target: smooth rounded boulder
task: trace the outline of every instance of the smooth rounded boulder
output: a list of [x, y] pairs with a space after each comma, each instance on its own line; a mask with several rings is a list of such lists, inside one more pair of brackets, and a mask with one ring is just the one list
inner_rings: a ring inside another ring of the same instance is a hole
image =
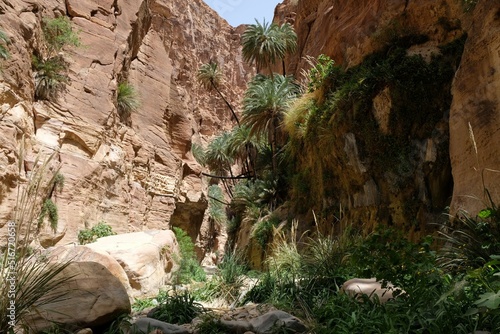
[[[73, 260], [58, 276], [68, 278], [52, 292], [63, 297], [54, 301], [36, 308], [27, 319], [29, 326], [38, 332], [50, 329], [55, 322], [66, 328], [76, 328], [100, 326], [109, 323], [122, 314], [128, 314], [131, 310], [131, 304], [126, 290], [121, 281], [116, 277], [103, 265], [98, 262]], [[49, 256], [49, 260], [53, 262], [58, 260]]]
[[132, 297], [155, 296], [164, 285], [169, 282], [172, 273], [176, 268], [175, 254], [178, 254], [178, 244], [174, 234], [171, 230], [151, 230], [110, 236], [99, 238], [96, 242], [86, 245], [86, 246], [95, 251], [107, 254], [117, 260], [124, 270], [128, 278], [132, 291]]

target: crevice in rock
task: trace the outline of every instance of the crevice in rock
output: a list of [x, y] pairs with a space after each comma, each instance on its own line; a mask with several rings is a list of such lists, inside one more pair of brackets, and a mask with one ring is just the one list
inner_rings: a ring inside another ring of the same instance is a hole
[[200, 236], [200, 232], [204, 217], [206, 211], [208, 207], [208, 201], [200, 201], [198, 202], [177, 202], [175, 209], [171, 217], [170, 222], [171, 227], [176, 227], [180, 228], [186, 232], [191, 238], [194, 244]]
[[150, 29], [152, 20], [152, 16], [150, 8], [150, 0], [145, 0], [141, 5], [137, 14], [137, 20], [132, 23], [132, 29], [130, 34], [127, 39], [128, 49], [128, 55], [124, 58], [123, 71], [122, 75], [125, 76], [124, 74], [128, 72], [131, 62], [137, 57], [139, 50], [144, 38]]

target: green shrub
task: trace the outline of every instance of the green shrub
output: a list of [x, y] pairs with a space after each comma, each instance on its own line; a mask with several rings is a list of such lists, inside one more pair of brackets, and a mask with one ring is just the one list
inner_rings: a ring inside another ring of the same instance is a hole
[[492, 255], [500, 254], [500, 210], [492, 201], [488, 208], [481, 210], [478, 215], [474, 218], [464, 211], [459, 212], [453, 222], [444, 222], [439, 233], [444, 245], [439, 253], [439, 261], [446, 269], [462, 271], [471, 269], [481, 267], [487, 263]]
[[71, 25], [71, 22], [68, 17], [64, 16], [59, 17], [51, 19], [52, 18], [42, 18], [42, 29], [45, 41], [49, 51], [49, 54], [57, 53], [63, 49], [63, 47], [68, 45], [77, 47], [81, 45], [79, 38], [78, 33], [74, 32]]
[[280, 219], [275, 215], [271, 214], [258, 220], [253, 227], [252, 232], [252, 236], [262, 248], [262, 249], [266, 250], [269, 242], [271, 241], [273, 233], [273, 229], [280, 224]]
[[195, 301], [194, 297], [185, 291], [181, 294], [175, 294], [171, 296], [165, 291], [158, 295], [157, 299], [159, 304], [154, 310], [150, 316], [152, 318], [172, 324], [184, 324], [189, 323], [196, 317], [204, 311], [202, 305]]
[[60, 173], [56, 173], [55, 177], [54, 178], [54, 184], [58, 191], [60, 192], [62, 191], [64, 187], [65, 179], [64, 175]]
[[209, 301], [218, 298], [222, 299], [229, 303], [236, 302], [240, 294], [240, 289], [243, 284], [244, 275], [248, 270], [248, 268], [240, 254], [235, 252], [227, 252], [222, 261], [218, 265], [218, 270], [211, 280], [206, 283], [203, 287], [196, 292], [200, 299]]
[[101, 220], [98, 224], [89, 229], [80, 230], [78, 234], [78, 240], [81, 245], [91, 243], [95, 241], [99, 238], [113, 235], [117, 234], [112, 231], [112, 227], [105, 222]]
[[69, 78], [66, 74], [70, 65], [64, 59], [63, 55], [58, 54], [66, 45], [76, 46], [80, 46], [79, 38], [77, 33], [72, 30], [71, 23], [67, 17], [62, 16], [54, 19], [46, 18], [42, 18], [42, 29], [48, 52], [47, 57], [33, 55], [32, 60], [32, 67], [35, 72], [35, 99], [50, 100], [56, 98], [58, 93], [63, 89]]
[[35, 99], [51, 100], [57, 97], [58, 93], [64, 88], [64, 85], [70, 80], [66, 74], [68, 68], [68, 64], [62, 56], [58, 55], [45, 60], [33, 55], [32, 64], [33, 68], [36, 72], [35, 79]]
[[117, 96], [117, 107], [120, 114], [124, 117], [128, 117], [132, 112], [137, 111], [140, 105], [138, 94], [135, 88], [130, 84], [126, 82], [123, 82], [118, 85]]
[[44, 220], [47, 215], [49, 220], [51, 229], [55, 232], [57, 230], [58, 220], [58, 211], [57, 207], [54, 202], [50, 199], [46, 199], [42, 206], [42, 208], [40, 214], [38, 218], [38, 230], [43, 224]]
[[206, 275], [203, 269], [199, 264], [196, 256], [194, 243], [192, 241], [190, 236], [184, 231], [180, 228], [176, 227], [172, 227], [179, 245], [180, 253], [180, 259], [177, 260], [179, 264], [180, 268], [175, 274], [175, 278], [178, 283], [189, 283], [193, 280], [198, 282], [206, 280]]

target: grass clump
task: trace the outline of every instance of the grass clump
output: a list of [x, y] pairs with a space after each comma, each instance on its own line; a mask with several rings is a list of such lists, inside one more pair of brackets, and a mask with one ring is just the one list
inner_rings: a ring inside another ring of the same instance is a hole
[[69, 81], [69, 79], [66, 73], [69, 66], [62, 56], [58, 55], [44, 60], [38, 56], [33, 56], [32, 61], [32, 68], [36, 71], [35, 80], [35, 98], [45, 100], [53, 100]]
[[78, 236], [78, 240], [81, 245], [83, 245], [94, 242], [99, 238], [113, 235], [117, 235], [112, 229], [112, 227], [105, 222], [101, 221], [90, 229], [87, 228], [79, 231]]
[[141, 299], [136, 299], [133, 304], [132, 307], [132, 311], [137, 313], [143, 311], [144, 309], [156, 306], [158, 304], [156, 300], [152, 298], [145, 298]]
[[132, 113], [132, 112], [137, 111], [140, 106], [139, 96], [134, 86], [126, 82], [122, 82], [118, 85], [117, 96], [117, 107], [119, 112], [121, 116], [126, 117]]
[[202, 321], [196, 325], [196, 333], [201, 334], [216, 334], [227, 333], [230, 331], [228, 327], [222, 323], [220, 319], [215, 317], [208, 314], [207, 314], [201, 317]]
[[214, 277], [198, 290], [196, 292], [200, 299], [209, 301], [216, 299], [222, 299], [229, 303], [233, 303], [238, 300], [240, 293], [240, 288], [243, 286], [244, 274], [248, 272], [248, 268], [244, 261], [241, 254], [233, 251], [226, 253], [222, 261], [218, 265], [218, 270]]
[[169, 295], [168, 291], [162, 291], [157, 297], [158, 305], [151, 313], [149, 317], [172, 324], [184, 324], [189, 323], [196, 317], [204, 311], [202, 305], [195, 301], [194, 297], [186, 291], [181, 294], [177, 294]]
[[[30, 314], [38, 312], [40, 307], [60, 301], [65, 297], [65, 293], [56, 288], [72, 278], [60, 274], [71, 262], [54, 263], [48, 261], [46, 256], [37, 252], [33, 252], [29, 245], [38, 232], [36, 223], [42, 209], [43, 202], [49, 195], [53, 186], [54, 169], [51, 163], [53, 155], [42, 162], [38, 157], [34, 162], [35, 169], [30, 173], [28, 181], [24, 183], [19, 180], [16, 204], [11, 220], [6, 223], [7, 237], [7, 246], [2, 252], [0, 259], [0, 276], [3, 282], [0, 287], [0, 333], [14, 333], [14, 329], [23, 326], [28, 329], [27, 320]], [[23, 149], [21, 148], [19, 167], [19, 176], [24, 174]]]
[[182, 284], [191, 283], [191, 281], [196, 281], [198, 282], [205, 281], [206, 275], [203, 269], [198, 262], [195, 251], [195, 247], [192, 241], [190, 236], [182, 229], [177, 227], [172, 227], [179, 245], [180, 251], [180, 259], [177, 260], [180, 266], [179, 270], [175, 274], [175, 279], [178, 284]]

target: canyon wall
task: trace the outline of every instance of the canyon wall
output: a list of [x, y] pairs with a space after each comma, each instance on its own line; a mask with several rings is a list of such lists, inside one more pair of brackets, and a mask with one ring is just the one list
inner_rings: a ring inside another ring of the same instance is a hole
[[[59, 0], [29, 1], [13, 0], [0, 3], [0, 23], [9, 40], [7, 47], [10, 57], [2, 62], [0, 74], [0, 182], [3, 186], [0, 195], [0, 230], [4, 235], [6, 222], [12, 218], [16, 201], [16, 190], [30, 172], [37, 156], [57, 152], [53, 160], [59, 164], [65, 182], [62, 190], [54, 192], [53, 199], [59, 210], [59, 224], [55, 234], [48, 228], [43, 229], [39, 239], [42, 245], [65, 244], [76, 240], [78, 231], [104, 220], [118, 233], [180, 226], [198, 241], [199, 251], [212, 245], [220, 250], [224, 243], [222, 230], [211, 227], [207, 215], [206, 182], [201, 175], [201, 169], [190, 152], [192, 143], [203, 144], [212, 136], [233, 126], [233, 120], [223, 101], [214, 94], [205, 90], [195, 79], [200, 64], [216, 61], [224, 72], [223, 91], [230, 102], [237, 107], [246, 82], [252, 75], [252, 69], [243, 64], [240, 48], [241, 28], [232, 28], [201, 0], [185, 1], [150, 0], [136, 1]], [[69, 81], [54, 101], [35, 100], [31, 54], [44, 52], [41, 24], [43, 18], [53, 18], [62, 15], [70, 17], [74, 30], [78, 32], [82, 46], [63, 49], [62, 55], [69, 64]], [[118, 83], [129, 82], [138, 92], [140, 107], [125, 120], [118, 115], [116, 103]], [[18, 168], [21, 141], [26, 149], [23, 153], [24, 164], [20, 174]]]
[[[370, 229], [379, 224], [398, 225], [415, 237], [429, 233], [430, 225], [444, 220], [443, 212], [450, 206], [452, 215], [462, 208], [474, 215], [486, 205], [483, 187], [488, 189], [494, 202], [500, 203], [499, 118], [499, 90], [498, 64], [500, 52], [499, 33], [500, 2], [479, 0], [473, 11], [465, 12], [461, 2], [456, 0], [374, 0], [349, 1], [303, 0], [285, 0], [275, 10], [275, 23], [290, 22], [298, 33], [298, 52], [286, 58], [287, 73], [300, 77], [310, 66], [305, 57], [326, 54], [344, 68], [353, 68], [362, 63], [366, 56], [384, 50], [390, 53], [393, 41], [404, 44], [408, 56], [420, 55], [428, 64], [451, 47], [459, 45], [461, 36], [466, 36], [461, 62], [453, 65], [456, 76], [442, 87], [444, 93], [433, 113], [417, 106], [425, 101], [408, 99], [407, 105], [422, 114], [417, 117], [429, 117], [435, 120], [413, 126], [406, 135], [396, 133], [407, 116], [395, 115], [392, 86], [381, 87], [373, 97], [367, 118], [378, 124], [378, 138], [390, 136], [394, 139], [408, 142], [409, 155], [398, 160], [392, 159], [388, 153], [385, 161], [386, 171], [381, 173], [370, 169], [374, 162], [362, 147], [369, 147], [370, 138], [361, 129], [364, 120], [342, 127], [332, 128], [345, 143], [329, 147], [339, 158], [337, 165], [329, 170], [330, 178], [323, 181], [333, 195], [316, 207], [334, 208], [325, 225], [330, 225], [340, 217], [351, 223], [363, 225]], [[405, 167], [396, 188], [390, 170], [399, 163]], [[475, 136], [475, 144], [470, 140], [469, 123]], [[357, 112], [350, 109], [348, 116]]]

